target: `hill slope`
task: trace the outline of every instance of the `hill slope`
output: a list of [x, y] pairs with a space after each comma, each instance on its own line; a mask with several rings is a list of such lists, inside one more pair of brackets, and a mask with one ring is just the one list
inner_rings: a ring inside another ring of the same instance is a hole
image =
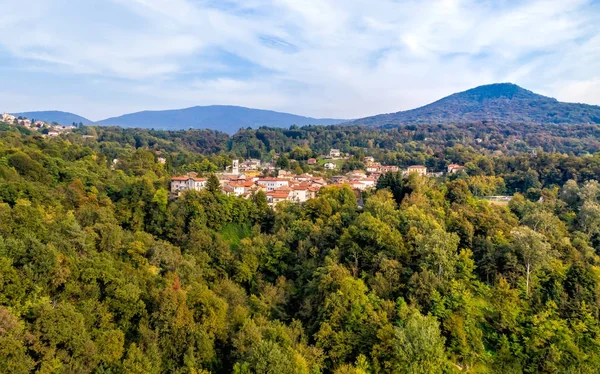
[[351, 123], [356, 124], [376, 126], [416, 123], [433, 123], [472, 122], [487, 120], [501, 122], [556, 123], [600, 123], [600, 106], [560, 102], [555, 99], [537, 94], [510, 83], [500, 83], [481, 86], [462, 92], [456, 93], [419, 108], [394, 113], [377, 115], [356, 120]]
[[76, 123], [90, 124], [94, 122], [81, 116], [72, 113], [60, 111], [34, 111], [30, 112], [12, 113], [13, 115], [27, 117], [25, 118], [44, 121], [50, 123], [54, 122], [58, 123], [62, 125], [70, 125], [75, 122]]
[[202, 128], [218, 130], [232, 134], [240, 128], [265, 126], [276, 127], [288, 127], [294, 124], [300, 126], [312, 124], [317, 125], [325, 125], [341, 123], [347, 121], [338, 119], [319, 119], [272, 111], [233, 106], [214, 105], [212, 106], [197, 106], [178, 110], [146, 111], [128, 114], [99, 121], [99, 125], [114, 125], [124, 127], [133, 127], [178, 130], [176, 129]]

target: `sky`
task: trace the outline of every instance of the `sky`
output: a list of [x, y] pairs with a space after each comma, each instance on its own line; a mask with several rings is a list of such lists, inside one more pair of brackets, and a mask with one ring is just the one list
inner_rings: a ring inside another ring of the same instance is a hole
[[409, 109], [423, 105], [452, 93], [495, 82], [511, 82], [533, 91], [565, 101], [600, 104], [600, 0], [595, 0], [414, 0], [31, 0], [0, 0], [0, 111], [64, 110], [95, 120], [141, 110], [173, 109], [199, 105], [226, 104], [281, 111], [315, 117], [354, 118]]

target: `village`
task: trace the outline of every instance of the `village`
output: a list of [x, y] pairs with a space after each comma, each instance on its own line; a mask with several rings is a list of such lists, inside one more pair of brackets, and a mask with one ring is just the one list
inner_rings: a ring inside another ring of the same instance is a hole
[[9, 123], [22, 126], [28, 129], [41, 132], [43, 137], [56, 137], [63, 133], [67, 133], [73, 130], [76, 126], [68, 126], [57, 124], [51, 124], [43, 121], [32, 119], [34, 120], [23, 117], [19, 117], [12, 115], [8, 113], [3, 113], [0, 117], [0, 122]]
[[[363, 158], [365, 170], [354, 170], [343, 174], [326, 176], [308, 173], [296, 174], [284, 169], [277, 170], [271, 163], [264, 163], [257, 159], [249, 159], [240, 163], [237, 159], [223, 172], [215, 174], [219, 180], [222, 192], [231, 196], [247, 197], [261, 190], [266, 194], [268, 205], [274, 206], [281, 202], [303, 203], [314, 197], [322, 187], [334, 185], [350, 187], [358, 198], [363, 191], [375, 188], [378, 180], [382, 174], [392, 172], [401, 172], [403, 176], [414, 173], [424, 177], [443, 177], [443, 172], [430, 173], [425, 165], [413, 165], [401, 170], [398, 166], [382, 165], [369, 155]], [[196, 172], [191, 172], [184, 175], [171, 177], [171, 192], [173, 197], [179, 196], [182, 192], [190, 190], [200, 191], [205, 188], [208, 180], [206, 176], [200, 178]], [[328, 155], [322, 156], [328, 160], [336, 160], [349, 157], [336, 149], [331, 149]], [[464, 165], [450, 164], [447, 169], [447, 173], [457, 173], [464, 170]], [[324, 168], [329, 171], [338, 169], [334, 162], [328, 161], [323, 164]], [[316, 165], [317, 159], [307, 159], [308, 165]], [[267, 176], [274, 173], [278, 176]]]

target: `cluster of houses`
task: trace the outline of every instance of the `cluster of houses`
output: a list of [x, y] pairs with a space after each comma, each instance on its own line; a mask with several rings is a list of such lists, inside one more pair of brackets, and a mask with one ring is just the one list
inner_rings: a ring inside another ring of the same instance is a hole
[[[228, 195], [235, 196], [248, 197], [252, 194], [260, 190], [265, 192], [269, 205], [275, 205], [282, 201], [287, 201], [301, 203], [315, 197], [320, 188], [328, 184], [322, 177], [315, 177], [309, 174], [294, 175], [290, 174], [284, 178], [282, 177], [247, 177], [241, 174], [237, 175], [230, 173], [224, 173], [218, 175], [219, 180], [222, 192]], [[199, 191], [206, 188], [207, 178], [199, 178], [196, 173], [192, 172], [184, 176], [176, 176], [171, 178], [171, 192], [177, 194], [187, 190], [194, 190]]]
[[71, 132], [74, 128], [74, 126], [70, 126], [56, 125], [50, 124], [43, 121], [35, 120], [33, 121], [29, 119], [21, 117], [17, 117], [8, 113], [3, 113], [0, 117], [1, 122], [9, 123], [19, 125], [32, 130], [41, 131], [48, 128], [48, 132], [42, 136], [53, 137], [58, 136], [62, 133]]
[[[273, 206], [282, 201], [302, 203], [314, 197], [321, 188], [328, 185], [347, 185], [357, 193], [376, 187], [378, 178], [385, 172], [400, 172], [400, 167], [382, 165], [374, 161], [373, 157], [365, 157], [366, 170], [355, 170], [342, 175], [331, 176], [327, 180], [322, 177], [309, 174], [295, 174], [285, 170], [278, 170], [277, 178], [261, 175], [261, 170], [271, 171], [272, 165], [263, 163], [259, 160], [252, 159], [241, 162], [234, 160], [224, 173], [217, 174], [222, 192], [232, 196], [248, 197], [258, 191], [265, 191], [268, 203]], [[179, 195], [182, 191], [191, 190], [200, 191], [206, 187], [207, 178], [198, 177], [197, 173], [192, 172], [182, 176], [175, 176], [171, 178], [171, 192], [175, 195]], [[402, 171], [403, 176], [413, 173], [423, 176], [440, 176], [444, 173], [428, 173], [426, 167], [422, 165], [413, 165]], [[447, 173], [457, 173], [465, 168], [456, 164], [450, 164]]]

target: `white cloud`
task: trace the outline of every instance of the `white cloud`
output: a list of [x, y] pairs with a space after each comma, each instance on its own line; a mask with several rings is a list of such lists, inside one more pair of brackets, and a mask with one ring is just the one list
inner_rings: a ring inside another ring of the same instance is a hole
[[[226, 103], [289, 111], [306, 115], [348, 118], [412, 108], [456, 91], [496, 81], [513, 81], [527, 88], [567, 100], [600, 104], [600, 28], [600, 9], [590, 1], [531, 0], [522, 2], [475, 0], [402, 1], [266, 0], [201, 1], [195, 0], [92, 0], [68, 4], [57, 0], [8, 0], [7, 11], [0, 15], [0, 47], [23, 62], [19, 68], [40, 69], [40, 64], [48, 64], [44, 70], [81, 80], [82, 98], [91, 80], [101, 78], [98, 92], [120, 90], [124, 95], [112, 106], [110, 97], [104, 97], [95, 113], [115, 114], [113, 108], [149, 109]], [[261, 68], [259, 73], [240, 73], [239, 61], [215, 60], [214, 49], [226, 51]], [[37, 96], [18, 102], [19, 109], [45, 107]], [[67, 109], [78, 112], [74, 104]]]

